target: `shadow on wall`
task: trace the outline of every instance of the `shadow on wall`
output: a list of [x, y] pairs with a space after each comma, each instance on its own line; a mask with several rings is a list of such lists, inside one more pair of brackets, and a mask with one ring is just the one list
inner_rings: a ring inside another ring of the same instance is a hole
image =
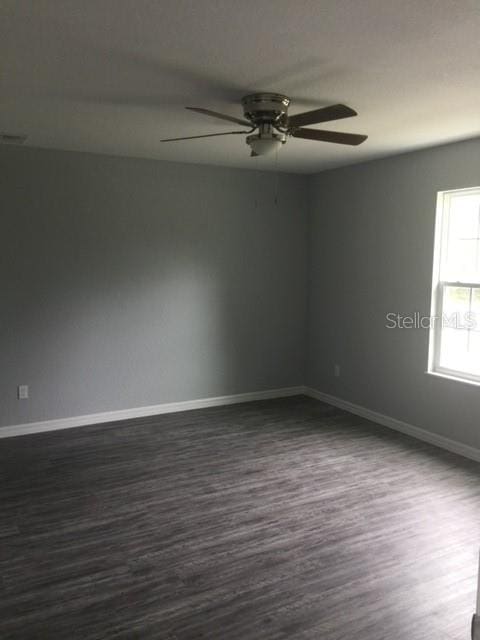
[[[0, 345], [6, 364], [0, 373], [1, 425], [300, 384], [302, 380], [306, 271], [306, 207], [302, 206], [305, 178], [298, 176], [283, 176], [278, 206], [275, 202], [276, 176], [251, 172], [30, 149], [6, 149], [0, 154], [7, 201], [2, 252], [3, 303]], [[16, 384], [30, 384], [31, 394], [29, 401], [16, 401]]]

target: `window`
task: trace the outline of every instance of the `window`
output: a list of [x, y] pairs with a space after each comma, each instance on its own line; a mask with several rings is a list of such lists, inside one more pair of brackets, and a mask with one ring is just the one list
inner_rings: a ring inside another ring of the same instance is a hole
[[432, 319], [430, 327], [429, 371], [432, 372], [480, 383], [480, 187], [472, 189], [440, 192], [438, 195], [432, 299]]

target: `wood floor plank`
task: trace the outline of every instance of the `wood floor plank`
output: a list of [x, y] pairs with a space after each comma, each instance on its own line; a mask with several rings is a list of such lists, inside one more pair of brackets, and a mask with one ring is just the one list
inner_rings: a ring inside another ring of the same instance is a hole
[[469, 622], [474, 606], [480, 523], [480, 466], [309, 398], [297, 397], [173, 414], [112, 424], [1, 440], [0, 451], [0, 639], [5, 640], [81, 639], [86, 640], [287, 640], [457, 640], [469, 638]]

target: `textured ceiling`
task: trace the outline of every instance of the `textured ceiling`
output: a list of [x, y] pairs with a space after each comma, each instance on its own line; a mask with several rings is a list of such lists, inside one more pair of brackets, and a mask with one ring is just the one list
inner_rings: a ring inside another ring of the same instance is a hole
[[369, 140], [357, 148], [291, 139], [278, 154], [278, 170], [308, 173], [444, 142], [480, 135], [480, 2], [476, 0], [33, 0], [1, 0], [0, 5], [0, 131], [29, 134], [26, 145], [239, 167], [275, 169], [275, 158], [252, 159], [241, 136], [165, 144], [159, 142], [164, 137], [229, 131], [230, 125], [183, 109], [184, 105], [201, 106], [241, 116], [240, 99], [246, 92], [273, 91], [289, 94], [293, 101], [291, 113], [339, 102], [353, 106], [361, 115], [323, 128], [369, 134]]

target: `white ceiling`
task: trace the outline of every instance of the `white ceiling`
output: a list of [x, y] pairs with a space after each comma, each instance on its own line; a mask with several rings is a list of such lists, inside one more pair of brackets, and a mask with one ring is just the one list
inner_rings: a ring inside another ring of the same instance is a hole
[[162, 145], [160, 138], [227, 131], [238, 127], [184, 110], [183, 106], [201, 106], [241, 117], [240, 97], [252, 91], [274, 91], [288, 94], [293, 100], [290, 114], [342, 101], [359, 112], [359, 117], [328, 124], [325, 128], [369, 134], [368, 141], [358, 148], [290, 139], [278, 154], [278, 170], [310, 173], [331, 167], [480, 135], [480, 0], [1, 0], [0, 5], [0, 132], [28, 134], [27, 145], [249, 168], [275, 169], [275, 158], [252, 159], [241, 135]]

